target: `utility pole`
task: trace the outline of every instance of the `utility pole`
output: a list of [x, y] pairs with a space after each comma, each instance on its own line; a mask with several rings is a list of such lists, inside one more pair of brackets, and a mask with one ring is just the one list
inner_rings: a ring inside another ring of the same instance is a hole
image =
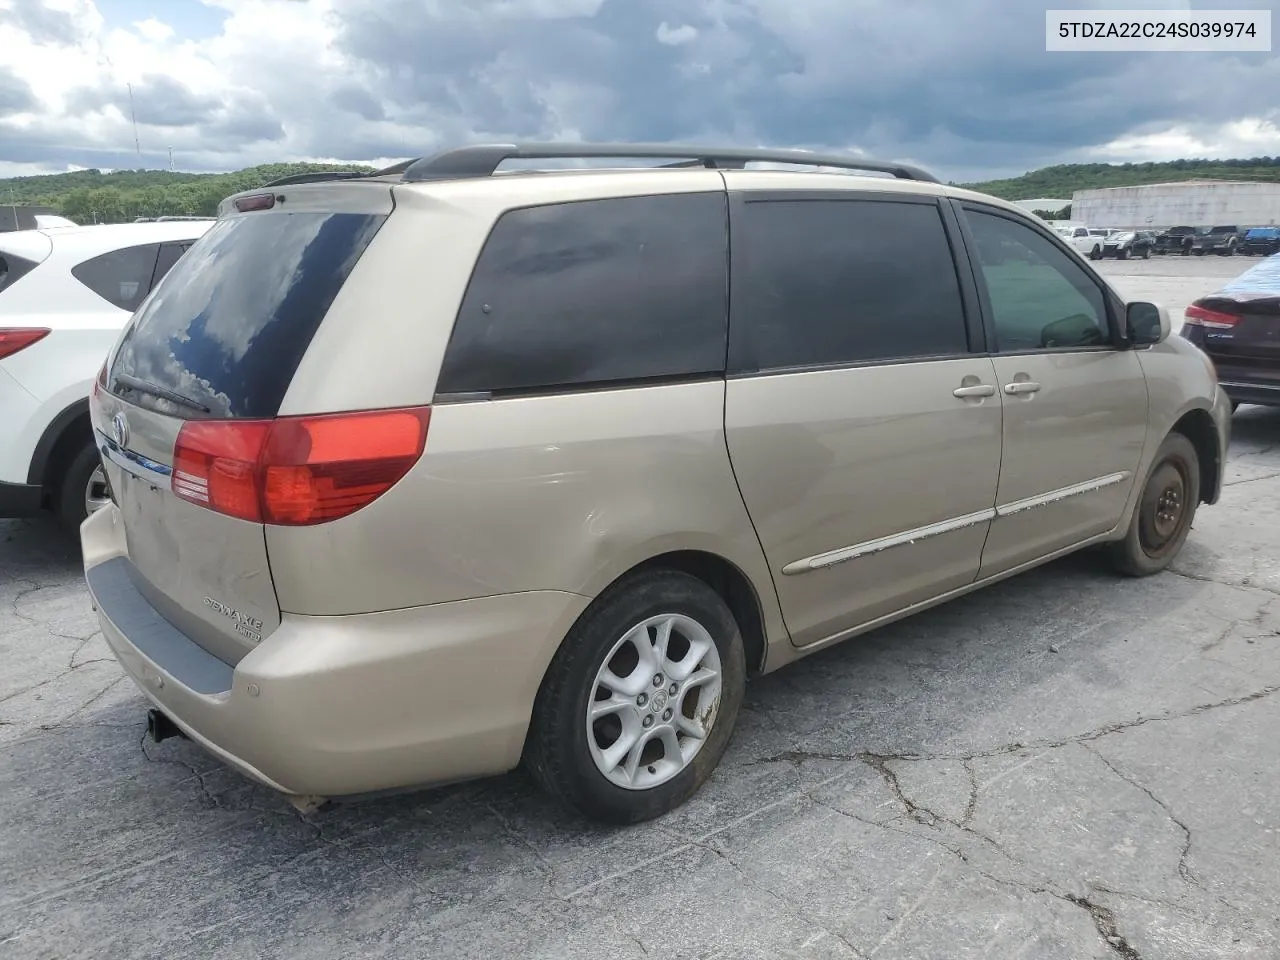
[[135, 140], [135, 148], [138, 158], [140, 169], [142, 158], [141, 159], [140, 143], [138, 135], [137, 122], [131, 83], [127, 83], [127, 87], [130, 105], [131, 118]]
[[173, 148], [171, 144], [168, 148], [169, 160], [169, 171], [174, 173]]

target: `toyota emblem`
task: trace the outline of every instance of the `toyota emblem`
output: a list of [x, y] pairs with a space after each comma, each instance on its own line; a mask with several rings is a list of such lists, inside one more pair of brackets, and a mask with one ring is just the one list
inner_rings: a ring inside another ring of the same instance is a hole
[[112, 430], [115, 443], [122, 448], [126, 447], [129, 436], [129, 430], [128, 423], [123, 413], [116, 413], [112, 420]]

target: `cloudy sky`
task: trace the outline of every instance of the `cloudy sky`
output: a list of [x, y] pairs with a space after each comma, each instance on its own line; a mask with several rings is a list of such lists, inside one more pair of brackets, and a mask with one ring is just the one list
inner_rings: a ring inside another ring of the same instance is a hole
[[[1045, 7], [1186, 9], [1188, 1], [1026, 0], [0, 0], [0, 176], [91, 167], [167, 167], [170, 146], [179, 170], [229, 170], [261, 162], [293, 159], [394, 160], [466, 141], [528, 139], [695, 141], [850, 150], [923, 164], [949, 180], [985, 179], [1061, 162], [1280, 155], [1280, 57], [1272, 54], [1045, 53]], [[1193, 0], [1193, 8], [1276, 8], [1276, 0]], [[141, 162], [130, 121], [131, 84]]]

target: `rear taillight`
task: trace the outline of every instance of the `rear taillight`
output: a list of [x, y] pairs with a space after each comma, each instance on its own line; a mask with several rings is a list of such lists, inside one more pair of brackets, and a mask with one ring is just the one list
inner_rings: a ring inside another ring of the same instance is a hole
[[52, 331], [47, 328], [0, 328], [0, 360], [10, 356], [28, 347], [47, 336]]
[[1235, 326], [1241, 320], [1239, 316], [1219, 311], [1212, 310], [1197, 304], [1193, 304], [1185, 309], [1185, 323], [1192, 326], [1198, 326], [1211, 329], [1229, 329]]
[[310, 525], [344, 517], [374, 501], [400, 480], [424, 452], [430, 416], [429, 407], [412, 408], [314, 416], [284, 417], [273, 420], [188, 421], [179, 432], [174, 453], [172, 488], [177, 497], [241, 519], [277, 525]]

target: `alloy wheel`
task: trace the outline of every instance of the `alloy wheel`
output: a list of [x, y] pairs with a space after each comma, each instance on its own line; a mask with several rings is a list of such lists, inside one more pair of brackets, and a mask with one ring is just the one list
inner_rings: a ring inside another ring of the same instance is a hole
[[719, 651], [708, 630], [692, 618], [681, 614], [664, 614], [650, 617], [628, 630], [610, 649], [595, 676], [586, 713], [586, 730], [589, 752], [598, 769], [613, 785], [631, 790], [644, 790], [663, 784], [683, 771], [700, 751], [716, 721], [722, 689], [722, 666]]

